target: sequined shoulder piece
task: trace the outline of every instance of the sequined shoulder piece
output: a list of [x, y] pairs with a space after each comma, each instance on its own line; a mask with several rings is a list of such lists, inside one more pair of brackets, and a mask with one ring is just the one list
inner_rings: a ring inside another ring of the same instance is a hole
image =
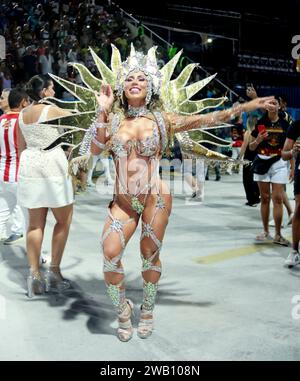
[[162, 151], [164, 151], [166, 149], [168, 141], [166, 126], [164, 119], [161, 112], [155, 112], [153, 113], [156, 119], [159, 129], [161, 135], [162, 143]]

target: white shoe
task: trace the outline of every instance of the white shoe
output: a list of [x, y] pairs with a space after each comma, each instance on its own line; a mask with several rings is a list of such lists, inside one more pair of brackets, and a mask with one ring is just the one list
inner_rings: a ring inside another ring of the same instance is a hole
[[46, 256], [42, 256], [41, 254], [39, 261], [40, 265], [43, 265], [47, 263], [48, 259]]
[[197, 197], [196, 195], [197, 201], [202, 203], [204, 200], [204, 195], [203, 194], [199, 192], [198, 194], [197, 192]]
[[294, 251], [290, 253], [285, 261], [284, 265], [290, 268], [291, 268], [297, 265], [298, 264], [300, 264], [300, 256], [298, 252], [296, 251]]
[[8, 238], [3, 241], [3, 244], [6, 245], [13, 245], [18, 242], [23, 240], [24, 239], [23, 234], [13, 234], [15, 233], [11, 234]]

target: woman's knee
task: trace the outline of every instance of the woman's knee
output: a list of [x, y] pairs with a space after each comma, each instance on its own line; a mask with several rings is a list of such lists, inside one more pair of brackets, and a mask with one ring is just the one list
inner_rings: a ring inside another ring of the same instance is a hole
[[261, 203], [264, 204], [269, 204], [271, 199], [271, 197], [270, 193], [265, 192], [261, 192], [260, 195], [261, 199]]
[[159, 255], [159, 250], [156, 248], [146, 247], [142, 245], [141, 246], [141, 254], [144, 259], [148, 259], [151, 258], [156, 252], [156, 254], [153, 260], [154, 260], [158, 259]]
[[277, 204], [278, 205], [283, 204], [283, 194], [280, 192], [274, 192], [276, 193], [272, 193], [272, 200], [273, 204]]
[[143, 258], [147, 259], [151, 257], [153, 254], [155, 252], [149, 249], [143, 249], [142, 251], [141, 249], [141, 253], [143, 257]]
[[27, 230], [28, 232], [37, 231], [41, 231], [43, 234], [45, 226], [46, 225], [30, 224], [29, 225]]
[[71, 205], [66, 207], [65, 207], [62, 209], [61, 210], [53, 209], [52, 210], [53, 213], [57, 224], [64, 225], [68, 226], [71, 223], [73, 214], [73, 206]]
[[55, 218], [57, 224], [61, 225], [62, 226], [69, 227], [71, 223], [72, 219], [72, 213], [68, 213], [70, 214], [63, 215]]
[[105, 245], [103, 249], [103, 253], [105, 258], [110, 261], [111, 261], [120, 255], [120, 248], [115, 246], [116, 245]]

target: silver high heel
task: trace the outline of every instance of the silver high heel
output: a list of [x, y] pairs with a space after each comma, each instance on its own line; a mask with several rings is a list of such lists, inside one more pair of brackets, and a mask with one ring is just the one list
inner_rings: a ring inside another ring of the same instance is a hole
[[31, 272], [29, 276], [27, 278], [27, 282], [28, 296], [29, 298], [33, 298], [34, 295], [39, 295], [44, 294], [45, 290], [46, 290], [45, 281], [42, 276], [40, 272], [36, 271], [35, 272]]
[[143, 292], [143, 302], [141, 308], [140, 320], [138, 326], [137, 333], [138, 337], [144, 339], [148, 338], [152, 334], [154, 327], [153, 313], [158, 285], [158, 283], [153, 283], [144, 281]]
[[[140, 338], [145, 339], [149, 337], [152, 333], [154, 329], [154, 324], [153, 315], [152, 311], [147, 311], [142, 308], [142, 305], [141, 308], [141, 313], [137, 331], [137, 334]], [[146, 316], [150, 318], [145, 318]]]
[[[48, 292], [51, 290], [57, 290], [61, 292], [65, 290], [70, 288], [71, 284], [71, 282], [63, 277], [60, 271], [59, 266], [55, 265], [50, 265], [50, 267], [46, 272], [45, 276], [46, 288], [46, 292]], [[59, 271], [54, 271], [50, 269], [57, 268], [58, 270]]]
[[126, 300], [127, 306], [121, 314], [118, 314], [118, 318], [121, 319], [128, 319], [124, 322], [122, 322], [118, 321], [119, 326], [117, 330], [117, 335], [120, 341], [125, 342], [129, 341], [133, 336], [133, 329], [131, 321], [131, 316], [135, 315], [134, 314], [134, 306], [131, 300], [127, 299]]

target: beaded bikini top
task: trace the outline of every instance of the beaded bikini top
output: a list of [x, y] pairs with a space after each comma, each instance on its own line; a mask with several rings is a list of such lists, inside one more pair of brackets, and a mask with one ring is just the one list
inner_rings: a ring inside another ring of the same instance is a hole
[[152, 136], [150, 136], [144, 139], [132, 139], [125, 141], [120, 137], [117, 134], [112, 137], [112, 141], [111, 148], [112, 152], [118, 157], [129, 156], [134, 149], [139, 155], [148, 157], [155, 156], [159, 149], [160, 144], [160, 140], [158, 131], [157, 126], [154, 127]]
[[[125, 141], [118, 135], [118, 131], [120, 127], [120, 119], [119, 115], [115, 115], [112, 121], [111, 140], [111, 149], [112, 153], [118, 157], [124, 157], [129, 156], [134, 149], [139, 155], [147, 157], [152, 157], [156, 155], [167, 143], [167, 138], [165, 124], [163, 119], [161, 113], [154, 113], [157, 122], [154, 126], [152, 135], [144, 139], [130, 139]], [[162, 142], [160, 136], [161, 134]]]

